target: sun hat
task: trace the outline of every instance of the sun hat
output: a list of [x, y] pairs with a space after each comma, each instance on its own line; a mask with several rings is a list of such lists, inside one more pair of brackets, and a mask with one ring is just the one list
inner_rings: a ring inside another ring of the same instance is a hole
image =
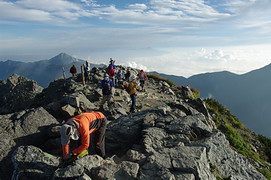
[[79, 133], [77, 129], [74, 125], [70, 124], [67, 123], [70, 122], [70, 120], [65, 124], [62, 125], [60, 130], [61, 138], [61, 144], [64, 145], [69, 144], [67, 143], [71, 140], [69, 139], [78, 140], [79, 138]]
[[137, 78], [136, 75], [131, 75], [130, 77], [130, 81], [135, 80]]

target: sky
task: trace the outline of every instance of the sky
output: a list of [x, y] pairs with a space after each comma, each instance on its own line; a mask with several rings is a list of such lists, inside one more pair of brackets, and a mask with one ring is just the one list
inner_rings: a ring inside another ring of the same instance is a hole
[[123, 65], [146, 70], [187, 77], [201, 73], [222, 71], [226, 70], [234, 73], [241, 74], [260, 68], [271, 63], [271, 0], [265, 0], [8, 0], [0, 0], [0, 61], [13, 60], [28, 62], [49, 59], [63, 52], [78, 58], [87, 60], [92, 63], [107, 63], [111, 57], [115, 60], [117, 65]]

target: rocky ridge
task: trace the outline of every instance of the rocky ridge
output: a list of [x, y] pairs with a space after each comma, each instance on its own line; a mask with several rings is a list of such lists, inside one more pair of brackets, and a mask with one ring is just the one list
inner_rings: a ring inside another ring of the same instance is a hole
[[215, 179], [219, 177], [231, 179], [266, 179], [263, 175], [257, 171], [256, 167], [246, 158], [232, 149], [224, 134], [217, 129], [203, 102], [199, 99], [192, 99], [193, 95], [188, 87], [180, 89], [172, 86], [161, 80], [150, 78], [146, 85], [146, 92], [138, 92], [137, 101], [138, 112], [129, 114], [129, 95], [120, 87], [115, 88], [113, 110], [105, 106], [102, 112], [108, 117], [109, 122], [106, 134], [106, 147], [108, 158], [103, 159], [97, 155], [88, 155], [76, 161], [67, 167], [63, 167], [61, 160], [59, 128], [65, 116], [73, 114], [76, 110], [85, 111], [98, 111], [102, 95], [101, 90], [97, 88], [97, 84], [103, 77], [105, 69], [98, 69], [91, 82], [84, 86], [81, 82], [80, 74], [76, 79], [60, 79], [53, 82], [41, 92], [32, 98], [28, 109], [8, 114], [0, 115], [0, 126], [2, 138], [0, 142], [0, 158], [1, 164], [0, 179], [76, 179], [80, 180], [99, 179], [172, 179], [196, 180], [203, 179]]

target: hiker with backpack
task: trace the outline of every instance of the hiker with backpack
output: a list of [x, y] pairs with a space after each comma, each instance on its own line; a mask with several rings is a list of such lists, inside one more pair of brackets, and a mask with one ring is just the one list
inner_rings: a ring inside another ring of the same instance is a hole
[[130, 112], [133, 113], [135, 112], [136, 106], [136, 98], [137, 94], [136, 96], [137, 90], [137, 79], [136, 75], [131, 75], [130, 77], [130, 81], [128, 85], [128, 89], [127, 91], [129, 94], [131, 98], [132, 103], [130, 108]]
[[104, 104], [107, 103], [108, 107], [111, 108], [112, 104], [113, 90], [112, 90], [114, 86], [114, 84], [112, 80], [111, 79], [110, 80], [108, 75], [105, 75], [104, 81], [103, 79], [100, 84], [100, 88], [102, 88], [103, 99], [102, 100], [100, 104], [100, 109], [103, 109]]
[[[105, 139], [105, 135], [107, 120], [105, 116], [100, 112], [86, 112], [75, 116], [71, 118], [65, 123], [61, 126], [60, 130], [62, 149], [63, 156], [63, 160], [68, 160], [73, 157], [78, 155], [89, 148], [91, 144], [91, 139], [90, 135], [91, 135], [95, 134], [93, 144], [94, 142], [94, 148], [97, 154], [102, 157], [105, 158], [105, 147], [104, 143]], [[71, 151], [70, 150], [69, 148], [71, 143], [71, 140], [79, 140], [81, 141], [81, 145], [75, 149]]]
[[138, 73], [139, 82], [140, 80], [141, 91], [145, 91], [144, 88], [145, 81], [148, 80], [147, 76], [143, 69], [139, 71], [141, 72]]
[[77, 73], [77, 70], [74, 64], [70, 69], [70, 74], [71, 72], [73, 79], [75, 77]]

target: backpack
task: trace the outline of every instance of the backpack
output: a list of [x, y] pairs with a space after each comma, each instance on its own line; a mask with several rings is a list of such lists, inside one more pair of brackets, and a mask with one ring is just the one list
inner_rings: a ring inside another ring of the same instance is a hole
[[112, 88], [110, 84], [110, 81], [105, 81], [104, 85], [103, 86], [102, 91], [103, 95], [110, 95], [112, 92]]
[[129, 94], [130, 90], [130, 89], [128, 84], [124, 84], [123, 86], [126, 92]]
[[113, 77], [115, 75], [115, 71], [112, 67], [111, 69], [109, 69], [108, 73], [110, 77]]

